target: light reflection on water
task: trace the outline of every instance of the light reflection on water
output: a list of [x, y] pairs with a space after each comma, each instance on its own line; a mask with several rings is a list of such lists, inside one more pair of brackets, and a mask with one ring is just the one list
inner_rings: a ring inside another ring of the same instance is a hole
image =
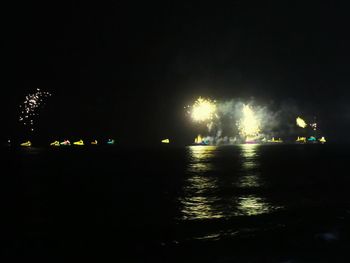
[[215, 202], [220, 202], [220, 198], [212, 194], [217, 188], [217, 177], [208, 176], [204, 176], [207, 172], [213, 171], [213, 159], [215, 155], [217, 147], [213, 146], [189, 146], [190, 160], [187, 170], [190, 176], [187, 179], [184, 188], [184, 196], [181, 200], [182, 206], [183, 219], [202, 219], [219, 218], [223, 216], [220, 211], [215, 210]]
[[[252, 216], [261, 214], [270, 213], [280, 207], [272, 205], [262, 194], [257, 194], [255, 190], [260, 189], [263, 185], [260, 172], [259, 149], [259, 145], [250, 144], [238, 145], [231, 148], [227, 148], [222, 152], [222, 148], [214, 146], [192, 146], [188, 148], [189, 152], [189, 163], [187, 169], [187, 177], [183, 189], [183, 195], [180, 199], [182, 207], [182, 219], [186, 220], [197, 219], [205, 219], [224, 218], [236, 216]], [[238, 159], [240, 166], [225, 167], [224, 169], [220, 169], [221, 158], [226, 158], [230, 152], [229, 150], [235, 150], [232, 158]], [[240, 191], [236, 189], [248, 189], [248, 193]], [[239, 147], [239, 154], [237, 154], [237, 148], [234, 147]]]
[[[260, 145], [256, 144], [240, 144], [241, 151], [240, 158], [242, 163], [240, 176], [238, 180], [237, 186], [243, 188], [258, 188], [263, 185], [260, 172], [259, 149]], [[244, 195], [234, 198], [237, 203], [237, 208], [236, 215], [247, 215], [245, 216], [257, 215], [271, 212], [275, 209], [265, 198], [252, 194]]]
[[268, 203], [265, 198], [259, 197], [252, 195], [248, 195], [246, 196], [242, 196], [238, 198], [237, 209], [238, 211], [234, 214], [239, 215], [244, 215], [246, 216], [257, 215], [271, 212], [277, 208]]
[[240, 154], [241, 164], [241, 169], [240, 176], [237, 183], [237, 186], [240, 187], [244, 188], [259, 187], [262, 185], [260, 178], [260, 172], [259, 168], [260, 164], [258, 157], [259, 157], [259, 145], [255, 144], [243, 144], [239, 146], [241, 150]]
[[190, 162], [188, 168], [188, 172], [201, 173], [205, 173], [211, 171], [213, 168], [213, 160], [215, 157], [215, 155], [217, 148], [216, 146], [191, 146], [189, 147], [190, 155]]

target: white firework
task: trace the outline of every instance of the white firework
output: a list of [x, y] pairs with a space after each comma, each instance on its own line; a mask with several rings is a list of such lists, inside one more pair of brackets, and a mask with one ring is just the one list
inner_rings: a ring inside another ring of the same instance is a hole
[[46, 91], [42, 91], [38, 88], [35, 93], [28, 94], [25, 98], [24, 102], [20, 105], [20, 110], [19, 121], [25, 126], [29, 126], [29, 131], [34, 131], [34, 121], [35, 117], [39, 115], [38, 111], [45, 103], [45, 99], [50, 96], [52, 94]]

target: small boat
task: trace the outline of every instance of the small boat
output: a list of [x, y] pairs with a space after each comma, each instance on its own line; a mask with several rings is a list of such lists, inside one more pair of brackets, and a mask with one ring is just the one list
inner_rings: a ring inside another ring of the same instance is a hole
[[64, 140], [64, 141], [60, 143], [60, 145], [65, 146], [70, 146], [71, 144], [69, 140]]
[[308, 142], [315, 143], [317, 142], [316, 138], [314, 136], [310, 136], [308, 139]]
[[59, 141], [55, 141], [51, 143], [50, 142], [50, 146], [60, 146], [60, 145]]
[[297, 143], [306, 143], [306, 137], [299, 137], [298, 135], [298, 138], [296, 140]]
[[281, 138], [275, 139], [273, 136], [272, 139], [267, 141], [270, 143], [282, 143], [283, 142]]
[[31, 142], [29, 141], [28, 141], [21, 143], [20, 146], [25, 147], [30, 147], [31, 146]]
[[170, 140], [168, 139], [164, 139], [160, 141], [165, 144], [169, 144], [170, 142]]
[[97, 142], [99, 141], [95, 140], [91, 142], [91, 145], [97, 145], [99, 143]]
[[325, 137], [322, 136], [319, 140], [322, 144], [326, 142], [326, 141]]
[[83, 140], [80, 139], [80, 140], [73, 143], [75, 145], [83, 146], [84, 144]]
[[107, 144], [112, 145], [115, 143], [114, 139], [108, 139]]
[[195, 138], [193, 146], [194, 145], [209, 145], [209, 140], [207, 140], [201, 137], [203, 136], [199, 135]]

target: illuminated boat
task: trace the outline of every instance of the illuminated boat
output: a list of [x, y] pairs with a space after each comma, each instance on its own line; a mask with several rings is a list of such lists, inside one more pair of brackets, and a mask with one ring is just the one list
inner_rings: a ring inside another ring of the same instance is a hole
[[55, 141], [51, 143], [50, 142], [50, 146], [60, 146], [60, 145], [59, 141]]
[[114, 139], [108, 139], [107, 144], [109, 145], [113, 145], [115, 143]]
[[25, 147], [30, 147], [31, 146], [31, 142], [29, 141], [28, 141], [21, 143], [20, 146]]
[[323, 143], [327, 142], [326, 141], [325, 137], [321, 137], [319, 140], [319, 142], [323, 144]]
[[97, 145], [99, 143], [97, 142], [99, 141], [95, 140], [90, 143], [93, 145]]
[[313, 136], [311, 136], [306, 140], [311, 143], [316, 143], [317, 141], [315, 137]]
[[284, 142], [280, 139], [282, 138], [275, 139], [273, 136], [272, 139], [267, 141], [270, 143], [281, 143]]
[[169, 144], [170, 142], [170, 140], [168, 139], [164, 139], [160, 141], [165, 144]]
[[296, 141], [298, 143], [306, 143], [306, 137], [299, 137], [299, 135]]
[[205, 140], [205, 139], [200, 136], [202, 135], [198, 135], [195, 139], [194, 141], [194, 145], [209, 145], [209, 140]]
[[80, 139], [80, 140], [73, 143], [74, 145], [83, 146], [84, 144], [83, 140]]
[[71, 144], [69, 140], [65, 140], [62, 142], [60, 142], [60, 145], [65, 146], [70, 146]]

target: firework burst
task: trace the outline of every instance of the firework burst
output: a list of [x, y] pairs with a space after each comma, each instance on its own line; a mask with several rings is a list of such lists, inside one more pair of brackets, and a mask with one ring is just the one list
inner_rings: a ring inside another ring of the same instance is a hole
[[50, 93], [45, 91], [41, 91], [40, 89], [37, 89], [35, 93], [28, 94], [25, 98], [24, 102], [20, 105], [20, 110], [19, 121], [31, 131], [33, 132], [34, 130], [34, 121], [35, 119], [39, 114], [38, 110], [45, 104], [45, 99], [51, 95]]
[[191, 115], [192, 119], [196, 122], [200, 122], [211, 121], [216, 115], [217, 108], [216, 103], [216, 102], [209, 99], [204, 99], [206, 98], [199, 97], [195, 102], [191, 109], [188, 113]]
[[260, 127], [261, 125], [259, 120], [253, 110], [249, 105], [243, 105], [242, 114], [242, 118], [239, 123], [239, 128], [240, 134], [244, 137], [246, 141], [254, 140], [258, 138], [259, 136], [260, 131]]

